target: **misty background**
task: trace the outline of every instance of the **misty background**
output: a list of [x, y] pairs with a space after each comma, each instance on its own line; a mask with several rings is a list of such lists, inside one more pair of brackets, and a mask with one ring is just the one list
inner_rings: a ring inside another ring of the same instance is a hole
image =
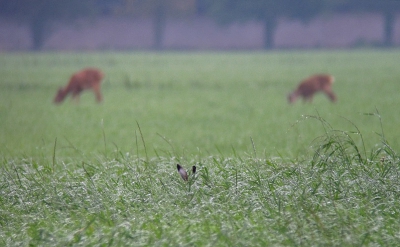
[[214, 0], [43, 0], [0, 0], [0, 51], [31, 50], [128, 50], [141, 49], [145, 50], [186, 49], [269, 49], [305, 48], [391, 47], [400, 45], [400, 1], [385, 0]]

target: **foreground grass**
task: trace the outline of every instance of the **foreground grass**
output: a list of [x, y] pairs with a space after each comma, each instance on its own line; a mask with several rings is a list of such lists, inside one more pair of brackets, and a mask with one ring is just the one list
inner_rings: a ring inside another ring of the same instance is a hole
[[[4, 246], [67, 246], [71, 245], [96, 246], [255, 246], [283, 245], [318, 246], [396, 246], [400, 240], [398, 225], [400, 218], [400, 158], [386, 142], [382, 132], [382, 144], [366, 153], [366, 147], [357, 145], [354, 137], [363, 134], [335, 130], [324, 120], [317, 116], [326, 133], [315, 142], [313, 158], [296, 163], [278, 158], [258, 158], [254, 156], [225, 157], [221, 156], [183, 158], [173, 157], [156, 157], [147, 160], [117, 152], [110, 157], [98, 156], [95, 161], [73, 158], [65, 160], [20, 158], [3, 160], [1, 168], [0, 225], [0, 244]], [[188, 167], [196, 164], [198, 172], [185, 183], [176, 172], [176, 162]]]

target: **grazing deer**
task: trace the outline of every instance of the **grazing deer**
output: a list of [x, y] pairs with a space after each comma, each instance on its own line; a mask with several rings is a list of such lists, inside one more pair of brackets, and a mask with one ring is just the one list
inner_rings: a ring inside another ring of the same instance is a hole
[[72, 75], [68, 84], [64, 88], [60, 88], [57, 93], [54, 99], [54, 103], [58, 104], [62, 102], [69, 93], [71, 93], [73, 98], [79, 101], [79, 94], [84, 90], [91, 89], [95, 92], [97, 102], [102, 102], [102, 96], [100, 90], [100, 83], [104, 76], [103, 72], [98, 69], [92, 68], [86, 68]]
[[[177, 169], [179, 173], [184, 181], [188, 181], [188, 175], [186, 171], [181, 165], [177, 164]], [[195, 174], [196, 170], [196, 166], [192, 166], [192, 174]]]
[[336, 96], [332, 90], [332, 85], [334, 81], [334, 77], [332, 75], [324, 74], [317, 74], [303, 80], [299, 85], [296, 90], [288, 95], [288, 99], [289, 103], [293, 103], [300, 95], [304, 99], [302, 100], [312, 102], [313, 97], [315, 93], [320, 92], [324, 92], [331, 101], [334, 102], [336, 101]]

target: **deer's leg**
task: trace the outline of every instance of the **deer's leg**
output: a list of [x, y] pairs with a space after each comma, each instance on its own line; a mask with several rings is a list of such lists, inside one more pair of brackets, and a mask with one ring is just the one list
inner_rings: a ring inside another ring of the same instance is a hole
[[336, 96], [331, 89], [327, 89], [323, 91], [325, 92], [325, 93], [329, 99], [333, 102], [337, 101], [336, 100]]
[[96, 84], [94, 84], [92, 88], [95, 94], [97, 102], [101, 102], [102, 100], [102, 96], [100, 87], [100, 83]]
[[304, 101], [303, 102], [305, 103], [310, 102], [308, 103], [312, 103], [313, 99], [313, 95], [308, 95], [303, 97]]
[[82, 90], [74, 90], [72, 93], [72, 99], [78, 104], [80, 100], [80, 94]]

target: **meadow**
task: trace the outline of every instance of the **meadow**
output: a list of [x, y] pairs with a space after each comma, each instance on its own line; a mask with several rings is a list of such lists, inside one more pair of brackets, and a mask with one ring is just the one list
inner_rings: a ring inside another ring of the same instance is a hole
[[[0, 54], [0, 224], [0, 244], [4, 246], [89, 246], [267, 246], [271, 245], [394, 246], [400, 242], [399, 219], [400, 171], [398, 151], [400, 147], [399, 130], [400, 117], [398, 92], [400, 49], [361, 49], [355, 50], [213, 52], [159, 52], [5, 53]], [[78, 103], [68, 99], [59, 106], [51, 103], [58, 88], [65, 85], [73, 72], [88, 66], [101, 68], [106, 74], [102, 87], [104, 101], [98, 105], [92, 92], [84, 92]], [[289, 105], [286, 98], [300, 80], [313, 73], [332, 73], [336, 79], [333, 88], [339, 99], [334, 105], [322, 94], [315, 96], [312, 104], [299, 102]], [[177, 162], [187, 169], [196, 164], [198, 172], [185, 183], [176, 171]]]

